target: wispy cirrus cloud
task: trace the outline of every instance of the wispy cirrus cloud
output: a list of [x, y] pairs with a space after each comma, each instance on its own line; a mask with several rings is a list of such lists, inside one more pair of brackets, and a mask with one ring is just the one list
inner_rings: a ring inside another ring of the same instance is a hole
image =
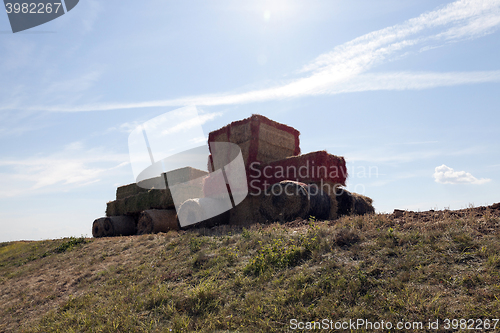
[[4, 159], [0, 161], [0, 197], [9, 197], [32, 193], [42, 190], [55, 190], [60, 191], [97, 182], [106, 177], [110, 177], [119, 169], [129, 164], [128, 154], [117, 154], [104, 151], [100, 148], [86, 149], [79, 141], [66, 146], [62, 151], [44, 156], [37, 155], [29, 158], [17, 159]]
[[421, 73], [410, 72], [374, 73], [361, 74], [343, 82], [333, 82], [319, 86], [308, 86], [304, 84], [304, 91], [296, 88], [288, 90], [288, 86], [278, 87], [238, 94], [216, 94], [186, 97], [175, 99], [128, 103], [109, 103], [75, 106], [40, 106], [24, 108], [30, 110], [43, 110], [53, 112], [72, 112], [101, 111], [155, 107], [170, 107], [196, 105], [201, 106], [232, 105], [283, 99], [327, 94], [331, 95], [356, 92], [386, 90], [418, 90], [467, 84], [492, 83], [500, 83], [500, 71], [477, 71], [475, 72], [462, 72], [440, 73], [433, 72]]
[[324, 73], [325, 71], [334, 72], [343, 75], [355, 74], [371, 68], [375, 65], [409, 51], [423, 51], [450, 42], [457, 42], [461, 40], [481, 37], [497, 30], [500, 23], [500, 0], [461, 0], [449, 4], [442, 8], [426, 13], [402, 23], [366, 34], [339, 46], [329, 53], [323, 54], [310, 63], [303, 67], [302, 72]]
[[167, 106], [240, 104], [318, 95], [380, 90], [391, 90], [426, 89], [444, 86], [493, 82], [500, 82], [500, 71], [486, 71], [439, 73], [427, 72], [419, 73], [405, 72], [383, 73], [366, 73], [376, 66], [389, 61], [451, 43], [478, 38], [496, 31], [500, 25], [500, 0], [459, 0], [396, 25], [366, 34], [336, 47], [332, 51], [319, 56], [296, 73], [297, 77], [288, 81], [280, 82], [268, 88], [239, 93], [210, 94], [171, 99], [129, 103], [108, 103], [74, 106], [35, 106], [28, 109], [62, 112], [96, 111]]

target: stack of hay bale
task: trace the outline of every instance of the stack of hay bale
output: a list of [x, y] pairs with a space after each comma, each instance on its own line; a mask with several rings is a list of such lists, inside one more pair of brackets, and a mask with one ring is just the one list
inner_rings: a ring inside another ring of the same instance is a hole
[[[97, 237], [165, 232], [180, 229], [179, 221], [200, 221], [200, 215], [213, 217], [192, 225], [196, 227], [210, 227], [221, 224], [245, 225], [275, 221], [285, 221], [313, 216], [319, 219], [334, 219], [342, 215], [373, 213], [374, 209], [370, 198], [349, 192], [343, 188], [347, 178], [347, 170], [344, 158], [321, 151], [300, 155], [299, 138], [300, 133], [296, 129], [269, 119], [260, 115], [253, 115], [249, 118], [234, 122], [209, 134], [208, 143], [213, 155], [212, 144], [219, 143], [230, 143], [238, 145], [241, 151], [247, 178], [239, 179], [231, 184], [223, 185], [229, 180], [227, 172], [217, 174], [221, 161], [214, 161], [211, 154], [208, 159], [208, 169], [210, 173], [189, 167], [181, 168], [155, 178], [117, 188], [115, 200], [107, 203], [106, 217], [95, 220], [93, 224], [93, 236]], [[220, 210], [220, 198], [227, 198], [232, 197], [226, 211], [218, 215], [210, 210]], [[247, 185], [249, 194], [242, 202], [234, 200], [238, 192], [242, 190], [241, 183], [246, 192]], [[171, 188], [175, 193], [177, 208], [174, 204]], [[177, 179], [175, 184], [168, 184], [167, 179]], [[176, 183], [183, 184], [179, 192], [179, 187]], [[225, 180], [220, 181], [223, 173]]]
[[[163, 174], [159, 177], [146, 180], [139, 185], [135, 183], [118, 187], [116, 193], [116, 200], [107, 202], [106, 217], [94, 220], [92, 231], [94, 237], [141, 234], [163, 232], [174, 229], [178, 229], [177, 216], [171, 191], [167, 183], [167, 174]], [[208, 172], [188, 167], [169, 171], [169, 179], [174, 178], [180, 182], [191, 181], [191, 186], [182, 192], [176, 191], [177, 198], [181, 197], [181, 201], [194, 197], [203, 196], [202, 187], [202, 178], [206, 176]], [[200, 184], [193, 184], [193, 179], [197, 179]]]
[[[251, 117], [238, 121], [233, 122], [230, 124], [210, 133], [208, 140], [209, 146], [215, 142], [228, 142], [236, 144], [240, 147], [246, 171], [248, 188], [251, 193], [239, 204], [230, 211], [229, 223], [238, 225], [259, 222], [265, 222], [266, 218], [260, 213], [260, 206], [263, 195], [252, 191], [252, 180], [250, 177], [252, 170], [259, 170], [263, 164], [283, 159], [290, 156], [296, 156], [300, 154], [299, 139], [300, 132], [291, 127], [271, 120], [261, 115], [252, 115]], [[210, 177], [206, 177], [204, 191], [206, 196], [218, 196], [213, 191], [217, 189], [210, 180]], [[214, 162], [210, 155], [208, 163], [208, 170], [214, 170]]]
[[[299, 138], [299, 131], [286, 125], [278, 123], [260, 115], [253, 115], [249, 118], [234, 122], [209, 134], [209, 147], [212, 142], [230, 142], [238, 145], [241, 150], [246, 169], [249, 194], [245, 200], [230, 211], [230, 224], [244, 224], [277, 220], [282, 221], [311, 215], [323, 219], [335, 219], [345, 211], [349, 214], [374, 212], [370, 198], [357, 195], [353, 196], [342, 188], [347, 178], [347, 170], [344, 158], [321, 151], [300, 155]], [[344, 193], [342, 210], [339, 212], [337, 197], [338, 193]], [[205, 180], [205, 195], [213, 188], [208, 176]], [[214, 170], [213, 161], [209, 157], [208, 170]], [[287, 195], [293, 187], [294, 195]]]

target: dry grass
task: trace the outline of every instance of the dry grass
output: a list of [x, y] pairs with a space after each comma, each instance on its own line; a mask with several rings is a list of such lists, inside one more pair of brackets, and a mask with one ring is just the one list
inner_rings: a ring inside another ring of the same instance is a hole
[[343, 217], [335, 221], [296, 220], [285, 224], [255, 225], [247, 228], [226, 225], [210, 229], [197, 229], [163, 234], [94, 239], [84, 244], [74, 239], [34, 242], [0, 243], [0, 287], [2, 298], [0, 304], [0, 332], [170, 332], [283, 332], [290, 331], [290, 320], [313, 321], [327, 318], [334, 321], [360, 318], [373, 321], [422, 321], [452, 319], [500, 319], [500, 211], [488, 209], [473, 209], [456, 212], [439, 212], [388, 214]]

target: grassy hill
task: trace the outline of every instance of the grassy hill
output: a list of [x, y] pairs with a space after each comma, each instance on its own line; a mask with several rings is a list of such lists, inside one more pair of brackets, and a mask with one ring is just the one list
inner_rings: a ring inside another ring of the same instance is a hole
[[[493, 206], [454, 211], [382, 214], [341, 218], [335, 221], [298, 220], [284, 224], [255, 225], [247, 229], [228, 226], [151, 235], [94, 239], [74, 238], [34, 242], [13, 242], [0, 244], [0, 332], [276, 332], [297, 331], [298, 325], [340, 325], [356, 319], [387, 324], [422, 322], [423, 329], [418, 332], [437, 332], [427, 324], [439, 320], [439, 331], [444, 331], [447, 319], [470, 320], [450, 322], [450, 328], [466, 325], [492, 329], [500, 315], [500, 208]], [[368, 326], [361, 326], [357, 331], [374, 331]]]

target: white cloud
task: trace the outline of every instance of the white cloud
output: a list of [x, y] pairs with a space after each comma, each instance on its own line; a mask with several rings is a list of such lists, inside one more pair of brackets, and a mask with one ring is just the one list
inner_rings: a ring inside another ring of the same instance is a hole
[[443, 164], [443, 165], [436, 167], [433, 176], [437, 183], [446, 184], [483, 184], [492, 180], [490, 179], [478, 179], [471, 174], [467, 172], [463, 171], [455, 171], [454, 169], [447, 166]]
[[23, 159], [5, 159], [0, 161], [0, 197], [12, 197], [42, 190], [59, 191], [66, 191], [72, 188], [97, 182], [116, 173], [117, 170], [129, 164], [129, 158], [127, 154], [116, 154], [107, 152], [99, 148], [85, 149], [81, 143], [76, 142], [66, 146], [61, 152], [45, 156], [35, 156]]

